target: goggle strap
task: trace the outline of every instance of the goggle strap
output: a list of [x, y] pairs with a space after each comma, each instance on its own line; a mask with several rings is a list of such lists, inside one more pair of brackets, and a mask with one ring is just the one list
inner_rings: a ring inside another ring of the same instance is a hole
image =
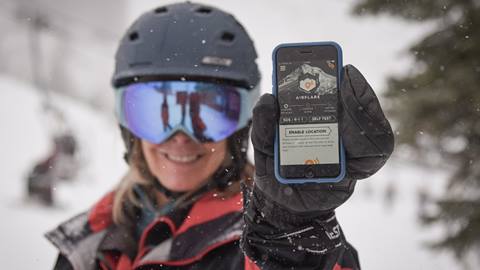
[[244, 89], [240, 89], [239, 91], [241, 96], [241, 102], [242, 100], [241, 107], [242, 107], [240, 113], [239, 122], [237, 128], [237, 130], [246, 127], [248, 123], [251, 118], [253, 108], [257, 101], [259, 97], [259, 86], [258, 84], [255, 88], [248, 90]]

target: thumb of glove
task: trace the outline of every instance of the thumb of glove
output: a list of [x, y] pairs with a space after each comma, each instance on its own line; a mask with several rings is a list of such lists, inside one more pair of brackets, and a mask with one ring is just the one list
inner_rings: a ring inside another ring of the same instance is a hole
[[[263, 94], [253, 110], [252, 127], [252, 132], [251, 137], [253, 146], [255, 150], [254, 152], [256, 175], [262, 176], [267, 174], [274, 175], [273, 168], [274, 142], [276, 123], [278, 122], [279, 112], [277, 101], [273, 95], [269, 94]], [[266, 162], [268, 158], [269, 162]]]

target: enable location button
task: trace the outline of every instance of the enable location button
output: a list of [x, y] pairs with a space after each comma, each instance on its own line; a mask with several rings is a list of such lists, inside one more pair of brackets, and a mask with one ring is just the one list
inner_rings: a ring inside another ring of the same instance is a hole
[[331, 129], [328, 127], [303, 127], [301, 128], [286, 128], [285, 131], [285, 135], [286, 137], [307, 136], [317, 136], [328, 135], [331, 133]]

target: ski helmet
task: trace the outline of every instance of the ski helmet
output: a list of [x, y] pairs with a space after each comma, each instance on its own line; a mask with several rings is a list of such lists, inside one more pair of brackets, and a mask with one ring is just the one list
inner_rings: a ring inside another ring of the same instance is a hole
[[243, 27], [232, 15], [213, 7], [186, 2], [162, 6], [145, 13], [131, 25], [122, 39], [115, 58], [116, 63], [112, 81], [113, 86], [117, 87], [141, 79], [159, 79], [214, 80], [229, 81], [237, 85], [251, 89], [259, 84], [260, 74], [256, 62], [257, 55], [252, 41]]

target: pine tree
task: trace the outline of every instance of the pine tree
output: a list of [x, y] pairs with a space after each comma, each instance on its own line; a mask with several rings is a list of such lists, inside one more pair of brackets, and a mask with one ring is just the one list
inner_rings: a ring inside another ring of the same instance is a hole
[[446, 235], [432, 246], [451, 250], [460, 259], [467, 253], [479, 254], [480, 246], [480, 27], [480, 1], [476, 0], [358, 0], [353, 10], [354, 14], [361, 15], [374, 14], [388, 14], [412, 21], [432, 23], [435, 27], [418, 42], [409, 48], [409, 52], [415, 59], [415, 68], [406, 75], [390, 77], [385, 94], [389, 106], [387, 112], [398, 125], [397, 140], [399, 144], [411, 146], [421, 156], [425, 157], [425, 153], [436, 153], [444, 164], [452, 167], [448, 182], [448, 186], [441, 198], [436, 199], [436, 211], [422, 216], [425, 224], [442, 224], [446, 229]]

